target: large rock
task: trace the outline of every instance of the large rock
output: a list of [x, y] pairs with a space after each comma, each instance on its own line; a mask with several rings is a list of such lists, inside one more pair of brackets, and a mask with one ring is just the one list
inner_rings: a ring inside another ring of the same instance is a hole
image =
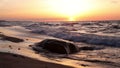
[[44, 49], [54, 53], [65, 54], [71, 54], [75, 53], [79, 51], [79, 48], [75, 45], [72, 43], [59, 40], [53, 39], [45, 39], [47, 40], [43, 40], [42, 42], [36, 44], [36, 46], [37, 48], [42, 47]]

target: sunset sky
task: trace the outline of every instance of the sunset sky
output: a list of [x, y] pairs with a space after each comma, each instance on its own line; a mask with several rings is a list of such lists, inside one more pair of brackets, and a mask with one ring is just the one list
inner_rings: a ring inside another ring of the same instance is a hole
[[42, 21], [75, 21], [92, 20], [120, 20], [120, 0], [0, 0], [0, 19], [9, 20], [25, 20]]

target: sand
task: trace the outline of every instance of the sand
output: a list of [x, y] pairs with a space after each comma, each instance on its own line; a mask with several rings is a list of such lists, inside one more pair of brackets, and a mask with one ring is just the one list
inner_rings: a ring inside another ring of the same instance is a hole
[[26, 57], [14, 54], [6, 53], [0, 53], [0, 68], [74, 68], [72, 67], [63, 65], [52, 63], [41, 61], [36, 60], [31, 58]]

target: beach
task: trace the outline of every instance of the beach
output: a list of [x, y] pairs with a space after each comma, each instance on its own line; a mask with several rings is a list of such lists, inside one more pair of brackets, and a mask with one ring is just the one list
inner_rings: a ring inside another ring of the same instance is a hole
[[[80, 23], [71, 25], [72, 24], [65, 24], [47, 23], [49, 24], [33, 23], [29, 24], [25, 23], [21, 24], [16, 22], [14, 26], [14, 22], [6, 22], [8, 23], [4, 23], [4, 25], [0, 26], [0, 68], [43, 68], [119, 68], [120, 66], [120, 58], [119, 51], [120, 53], [119, 39], [120, 39], [119, 30], [118, 26], [116, 26], [110, 31], [113, 33], [104, 33], [104, 31], [100, 33], [99, 29], [103, 29], [103, 27], [101, 25], [101, 28], [94, 30], [98, 32], [88, 32], [87, 33], [88, 28], [91, 28], [92, 28], [94, 24], [95, 28], [99, 28], [97, 27], [95, 25], [96, 24], [87, 23], [87, 24], [83, 23], [83, 24]], [[69, 55], [63, 54], [59, 54], [53, 53], [49, 51], [40, 49], [39, 51], [34, 50], [33, 47], [34, 46], [38, 43], [46, 39], [53, 39], [61, 41], [73, 43], [75, 45], [80, 48], [79, 52], [72, 54], [67, 54]], [[83, 26], [79, 28], [79, 32], [77, 27], [76, 29], [72, 27], [76, 27], [81, 26], [81, 25]], [[115, 34], [111, 31], [113, 31], [116, 30]], [[108, 31], [106, 30], [106, 32], [110, 32]], [[67, 27], [64, 26], [68, 25], [67, 26]], [[104, 27], [106, 26], [104, 25], [103, 25]], [[90, 31], [92, 29], [88, 30]], [[18, 24], [20, 25], [15, 25]], [[81, 28], [81, 33], [80, 31]]]

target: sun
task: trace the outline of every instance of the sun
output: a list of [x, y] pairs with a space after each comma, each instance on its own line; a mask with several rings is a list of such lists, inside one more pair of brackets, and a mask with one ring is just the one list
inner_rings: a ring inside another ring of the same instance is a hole
[[69, 16], [68, 21], [76, 21], [76, 19], [72, 17], [70, 17]]
[[90, 0], [54, 0], [52, 1], [53, 2], [49, 1], [49, 6], [52, 8], [49, 8], [53, 10], [53, 11], [65, 16], [69, 18], [70, 21], [75, 20], [75, 19], [71, 17], [75, 17], [86, 12], [90, 10], [93, 6], [89, 1]]
[[72, 17], [70, 17], [68, 21], [74, 21], [76, 20]]

